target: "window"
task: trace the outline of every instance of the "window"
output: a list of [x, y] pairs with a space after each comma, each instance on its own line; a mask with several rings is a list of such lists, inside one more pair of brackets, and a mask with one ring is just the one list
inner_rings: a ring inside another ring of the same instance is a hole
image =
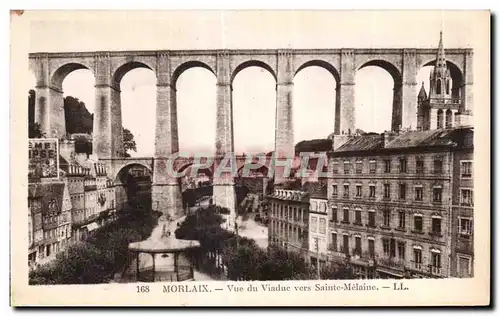
[[404, 229], [405, 227], [405, 212], [403, 211], [399, 211], [398, 214], [398, 226], [400, 229]]
[[470, 189], [461, 189], [461, 205], [468, 206], [473, 206], [473, 191]]
[[362, 173], [363, 162], [361, 161], [357, 161], [356, 164], [356, 173], [360, 174], [361, 173]]
[[397, 245], [397, 255], [399, 259], [404, 260], [405, 258], [405, 243], [403, 242], [398, 242]]
[[355, 223], [360, 225], [362, 224], [361, 215], [361, 210], [356, 210], [355, 213]]
[[348, 208], [344, 208], [343, 211], [343, 222], [345, 223], [349, 223], [349, 210]]
[[472, 220], [469, 218], [463, 218], [459, 217], [459, 224], [458, 228], [459, 234], [463, 237], [468, 238], [471, 234], [472, 236]]
[[400, 173], [406, 173], [407, 171], [407, 159], [405, 158], [400, 158], [399, 161], [399, 169]]
[[337, 207], [332, 207], [331, 220], [331, 222], [336, 222], [338, 221], [337, 216]]
[[419, 186], [415, 187], [415, 200], [418, 201], [422, 201], [423, 199], [423, 187]]
[[355, 239], [355, 243], [354, 254], [361, 255], [362, 248], [361, 245], [361, 238], [360, 236], [356, 236]]
[[440, 187], [434, 187], [433, 190], [433, 202], [441, 203], [442, 201], [442, 188]]
[[371, 227], [375, 227], [375, 211], [372, 210], [368, 212], [368, 226]]
[[390, 227], [390, 211], [388, 210], [384, 210], [383, 213], [383, 225], [386, 227]]
[[383, 238], [385, 239], [382, 239], [383, 252], [385, 256], [389, 257], [390, 255], [390, 241], [391, 240]]
[[418, 269], [422, 268], [421, 267], [422, 261], [422, 253], [421, 249], [415, 248], [413, 250], [413, 257], [414, 267]]
[[457, 268], [458, 272], [458, 276], [462, 278], [467, 277], [471, 277], [470, 269], [471, 261], [469, 257], [458, 256], [458, 266]]
[[332, 168], [332, 172], [335, 174], [339, 173], [338, 172], [338, 167], [339, 163], [336, 159], [334, 162], [333, 160]]
[[317, 212], [318, 210], [318, 206], [316, 201], [312, 201], [311, 203], [310, 201], [310, 211]]
[[419, 174], [423, 174], [424, 172], [424, 161], [421, 159], [417, 159], [416, 162], [416, 173]]
[[332, 196], [337, 196], [338, 194], [338, 188], [336, 184], [335, 184], [333, 185], [332, 186]]
[[375, 198], [375, 194], [376, 192], [375, 187], [376, 189], [375, 185], [370, 185], [369, 188], [369, 198]]
[[311, 219], [311, 226], [310, 228], [311, 232], [317, 232], [317, 218], [316, 216], [312, 216]]
[[420, 215], [415, 215], [414, 218], [414, 231], [417, 232], [422, 232], [423, 228], [423, 223], [422, 216]]
[[332, 239], [331, 237], [331, 242], [330, 249], [333, 251], [337, 251], [337, 233], [332, 233], [331, 235]]
[[431, 259], [433, 269], [434, 268], [440, 268], [441, 266], [441, 254], [436, 252], [432, 252]]
[[372, 173], [376, 173], [376, 161], [374, 160], [370, 160], [369, 163], [369, 172]]
[[443, 171], [443, 163], [441, 159], [435, 159], [434, 162], [434, 173], [437, 174], [441, 174]]
[[343, 196], [347, 198], [349, 197], [349, 184], [344, 184], [344, 192]]
[[400, 185], [399, 183], [399, 198], [402, 200], [406, 199], [406, 185], [405, 183], [401, 183]]
[[356, 185], [356, 197], [362, 197], [362, 186], [360, 185]]
[[472, 176], [472, 162], [470, 161], [461, 161], [461, 177], [464, 178], [471, 178]]
[[391, 171], [391, 161], [389, 159], [385, 159], [387, 160], [384, 160], [384, 172], [386, 173], [390, 173]]
[[351, 167], [350, 165], [350, 161], [346, 161], [348, 160], [344, 161], [344, 172], [345, 174], [349, 174], [350, 172]]
[[441, 218], [433, 217], [432, 220], [432, 233], [435, 234], [441, 234]]
[[373, 239], [368, 239], [368, 251], [370, 256], [373, 257], [375, 254], [375, 243]]
[[[438, 110], [437, 115], [437, 128], [439, 129], [443, 128], [443, 112], [440, 108], [440, 110]], [[440, 91], [440, 86], [438, 86], [438, 91]], [[439, 92], [438, 93], [439, 95]]]
[[388, 199], [389, 197], [390, 199], [390, 184], [384, 184], [384, 198]]
[[319, 225], [319, 233], [324, 234], [326, 234], [326, 219], [324, 218], [320, 218]]
[[349, 236], [347, 235], [343, 235], [343, 247], [342, 252], [346, 253], [344, 254], [349, 254]]

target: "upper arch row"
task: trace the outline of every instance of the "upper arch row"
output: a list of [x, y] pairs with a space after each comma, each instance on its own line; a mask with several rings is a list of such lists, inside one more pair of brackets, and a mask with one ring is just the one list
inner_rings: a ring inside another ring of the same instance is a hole
[[[30, 69], [34, 72], [38, 86], [50, 85], [56, 88], [62, 89], [62, 82], [67, 75], [76, 69], [87, 69], [91, 71], [96, 79], [105, 80], [109, 73], [109, 84], [119, 88], [121, 80], [126, 73], [137, 68], [147, 68], [154, 72], [158, 81], [164, 83], [169, 83], [175, 86], [176, 81], [183, 72], [194, 67], [203, 67], [217, 76], [220, 62], [217, 55], [170, 56], [164, 55], [134, 55], [105, 57], [89, 55], [70, 57], [66, 57], [62, 54], [44, 54], [45, 58], [33, 53], [30, 57]], [[280, 58], [279, 54], [242, 55], [244, 54], [228, 55], [229, 76], [228, 81], [232, 83], [237, 74], [246, 67], [257, 66], [265, 69], [278, 81], [279, 71], [288, 72], [292, 79], [300, 71], [311, 66], [319, 66], [330, 72], [338, 83], [341, 82], [341, 66], [354, 72], [367, 66], [378, 66], [390, 73], [396, 83], [401, 83], [403, 76], [403, 64], [408, 57], [402, 53], [396, 54], [382, 54], [367, 53], [348, 56], [348, 63], [346, 67], [343, 54], [316, 55], [312, 54], [290, 55]], [[461, 82], [464, 77], [464, 69], [467, 69], [466, 60], [470, 53], [466, 48], [453, 53], [447, 53], [447, 60], [453, 79]], [[418, 69], [432, 64], [435, 60], [436, 55], [431, 53], [413, 55], [414, 60], [410, 62]]]

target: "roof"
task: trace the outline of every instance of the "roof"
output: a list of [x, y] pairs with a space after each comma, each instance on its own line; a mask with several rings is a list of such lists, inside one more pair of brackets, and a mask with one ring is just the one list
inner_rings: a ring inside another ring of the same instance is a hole
[[29, 197], [42, 197], [42, 206], [41, 208], [43, 213], [52, 212], [61, 212], [65, 185], [62, 181], [57, 183], [43, 183], [29, 184]]
[[439, 146], [456, 146], [458, 141], [457, 137], [457, 130], [461, 130], [464, 128], [455, 128], [453, 129], [444, 129], [424, 131], [414, 131], [406, 132], [398, 136], [387, 144], [385, 148], [399, 148], [416, 147]]
[[384, 138], [387, 136], [383, 134], [370, 135], [353, 136], [344, 144], [333, 152], [370, 151], [381, 149], [394, 149], [413, 148], [436, 147], [473, 147], [473, 127], [466, 127], [462, 126], [453, 128], [421, 131], [408, 131], [390, 135], [387, 138], [385, 146], [384, 145]]
[[271, 197], [283, 200], [285, 200], [303, 202], [307, 202], [308, 200], [308, 193], [297, 190], [277, 189], [276, 188], [271, 196]]
[[383, 146], [382, 136], [379, 134], [375, 135], [368, 135], [354, 136], [336, 150], [341, 152], [346, 151], [355, 151], [372, 150], [384, 147]]

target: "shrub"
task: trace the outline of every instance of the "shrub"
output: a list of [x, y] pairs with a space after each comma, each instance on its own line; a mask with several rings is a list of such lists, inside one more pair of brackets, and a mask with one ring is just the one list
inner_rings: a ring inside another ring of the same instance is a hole
[[64, 251], [60, 252], [52, 262], [41, 266], [29, 273], [29, 284], [35, 285], [44, 284], [92, 284], [109, 282], [117, 272], [121, 272], [128, 263], [128, 243], [143, 240], [151, 235], [152, 230], [156, 225], [159, 214], [151, 212], [130, 212], [117, 219], [116, 221], [98, 229], [85, 241], [68, 246]]

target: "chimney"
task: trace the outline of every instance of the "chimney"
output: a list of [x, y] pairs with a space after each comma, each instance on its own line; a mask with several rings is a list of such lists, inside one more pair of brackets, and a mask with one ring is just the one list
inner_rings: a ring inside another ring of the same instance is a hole
[[332, 140], [332, 150], [334, 151], [336, 150], [343, 145], [350, 139], [354, 136], [346, 135], [333, 135]]
[[383, 147], [386, 148], [388, 144], [398, 136], [399, 135], [395, 132], [389, 131], [385, 131], [382, 135]]

